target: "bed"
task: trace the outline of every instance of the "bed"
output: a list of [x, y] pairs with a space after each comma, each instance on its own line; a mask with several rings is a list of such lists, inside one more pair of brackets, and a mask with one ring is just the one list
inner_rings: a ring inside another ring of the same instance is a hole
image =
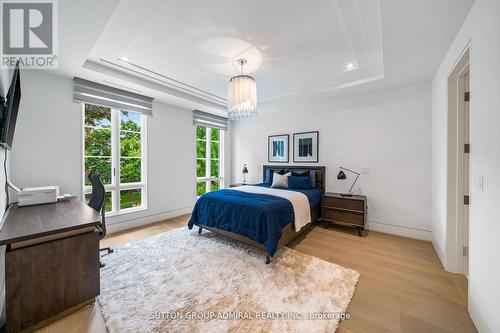
[[[282, 173], [291, 171], [295, 173], [313, 172], [315, 174], [314, 187], [310, 189], [271, 189], [269, 184], [264, 183], [232, 189], [223, 189], [207, 193], [198, 199], [188, 224], [189, 230], [197, 226], [199, 235], [205, 229], [225, 236], [248, 245], [265, 253], [266, 257], [266, 264], [270, 263], [271, 259], [279, 249], [308, 230], [311, 225], [319, 219], [321, 197], [325, 189], [325, 166], [295, 166], [263, 165], [263, 181], [266, 177], [266, 174], [281, 171]], [[299, 204], [309, 204], [310, 222], [304, 225], [304, 210], [298, 210]]]

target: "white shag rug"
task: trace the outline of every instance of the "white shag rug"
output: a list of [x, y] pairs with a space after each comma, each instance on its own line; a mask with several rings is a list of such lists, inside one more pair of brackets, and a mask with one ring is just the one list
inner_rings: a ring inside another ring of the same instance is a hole
[[335, 332], [340, 314], [345, 313], [354, 292], [359, 276], [357, 272], [287, 248], [282, 248], [269, 265], [265, 265], [265, 257], [262, 253], [218, 235], [205, 231], [199, 236], [196, 229], [181, 228], [132, 243], [128, 246], [116, 249], [113, 253], [102, 258], [106, 266], [101, 269], [101, 293], [98, 299], [109, 332], [187, 332], [191, 333], [252, 332]]

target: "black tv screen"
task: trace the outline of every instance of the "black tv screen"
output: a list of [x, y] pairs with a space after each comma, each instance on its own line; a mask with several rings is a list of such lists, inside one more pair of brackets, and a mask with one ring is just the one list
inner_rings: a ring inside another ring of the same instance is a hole
[[0, 144], [8, 149], [11, 149], [13, 140], [17, 117], [21, 96], [20, 74], [19, 65], [17, 65], [15, 69], [9, 89], [7, 95], [5, 113], [3, 116], [3, 121], [0, 140]]

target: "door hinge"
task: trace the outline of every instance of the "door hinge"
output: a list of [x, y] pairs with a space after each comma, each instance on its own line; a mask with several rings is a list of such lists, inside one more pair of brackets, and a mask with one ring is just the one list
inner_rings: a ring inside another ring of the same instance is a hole
[[470, 92], [465, 92], [464, 95], [464, 100], [465, 102], [469, 102], [470, 100]]
[[468, 246], [463, 246], [463, 255], [464, 257], [468, 257], [469, 253], [469, 249]]
[[470, 153], [470, 144], [464, 144], [464, 153]]
[[464, 195], [464, 205], [469, 205], [470, 201], [470, 199], [469, 195]]

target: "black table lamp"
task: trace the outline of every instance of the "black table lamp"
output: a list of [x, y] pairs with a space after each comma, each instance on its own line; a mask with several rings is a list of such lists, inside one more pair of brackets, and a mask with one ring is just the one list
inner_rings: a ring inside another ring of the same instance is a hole
[[340, 180], [344, 180], [347, 178], [345, 173], [342, 171], [344, 170], [352, 173], [356, 175], [356, 177], [349, 190], [349, 193], [347, 194], [340, 194], [343, 196], [352, 196], [351, 192], [354, 186], [360, 175], [360, 173], [359, 173], [343, 167], [339, 167], [340, 170], [338, 174], [337, 175], [337, 179]]
[[246, 182], [246, 174], [248, 173], [247, 164], [244, 164], [244, 166], [242, 170], [243, 175], [244, 179], [243, 180], [243, 184], [247, 183]]

